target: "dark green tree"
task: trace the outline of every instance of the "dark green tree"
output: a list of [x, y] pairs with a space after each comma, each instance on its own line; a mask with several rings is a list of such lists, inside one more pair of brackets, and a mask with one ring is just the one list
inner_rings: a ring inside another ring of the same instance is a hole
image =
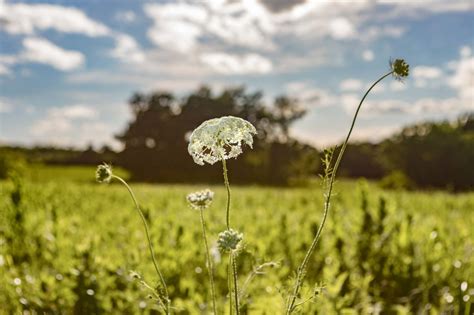
[[462, 115], [456, 122], [424, 123], [406, 127], [398, 134], [382, 143], [383, 158], [388, 169], [401, 171], [419, 187], [445, 188], [453, 190], [474, 190], [474, 167], [472, 167], [474, 159], [474, 113]]
[[138, 93], [132, 96], [130, 105], [134, 118], [123, 133], [116, 137], [124, 144], [124, 150], [120, 153], [118, 163], [130, 171], [134, 180], [169, 182], [196, 182], [220, 181], [222, 171], [217, 167], [195, 165], [187, 150], [187, 138], [194, 128], [204, 121], [212, 118], [230, 115], [243, 118], [249, 121], [256, 127], [258, 134], [255, 139], [254, 149], [244, 155], [243, 159], [229, 161], [229, 166], [236, 170], [231, 173], [233, 182], [249, 183], [286, 184], [293, 179], [315, 174], [318, 164], [318, 155], [316, 150], [310, 146], [300, 143], [289, 136], [289, 128], [293, 122], [304, 116], [305, 110], [295, 101], [285, 97], [278, 97], [272, 107], [264, 104], [262, 100], [263, 96], [261, 92], [248, 93], [243, 87], [227, 89], [216, 95], [207, 87], [202, 87], [185, 98], [179, 99], [167, 92], [159, 92], [148, 95]]

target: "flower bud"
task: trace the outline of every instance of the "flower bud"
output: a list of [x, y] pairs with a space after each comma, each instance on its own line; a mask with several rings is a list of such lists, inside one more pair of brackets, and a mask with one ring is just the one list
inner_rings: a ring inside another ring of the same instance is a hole
[[393, 71], [393, 75], [396, 79], [401, 80], [409, 75], [409, 65], [402, 59], [396, 59], [390, 63], [392, 71]]
[[212, 202], [214, 194], [215, 193], [208, 189], [204, 189], [206, 190], [199, 191], [192, 193], [191, 193], [187, 196], [187, 200], [192, 208], [196, 209], [198, 210], [207, 208]]
[[111, 180], [113, 175], [111, 166], [105, 163], [98, 165], [96, 172], [96, 180], [100, 183], [109, 183]]
[[220, 233], [219, 232], [217, 243], [218, 247], [221, 252], [229, 252], [238, 249], [239, 245], [243, 238], [243, 234], [236, 231], [232, 229], [229, 229]]

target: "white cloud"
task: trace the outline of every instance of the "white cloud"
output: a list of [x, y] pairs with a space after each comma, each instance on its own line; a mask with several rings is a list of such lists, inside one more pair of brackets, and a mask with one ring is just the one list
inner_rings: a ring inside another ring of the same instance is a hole
[[116, 42], [116, 46], [111, 52], [112, 56], [121, 60], [125, 62], [136, 63], [140, 63], [145, 61], [145, 54], [140, 47], [133, 37], [125, 34], [117, 34], [115, 37]]
[[10, 76], [12, 73], [10, 67], [16, 63], [17, 63], [18, 59], [18, 57], [10, 55], [0, 55], [0, 76]]
[[58, 145], [68, 145], [85, 146], [91, 143], [102, 143], [106, 140], [111, 141], [110, 132], [107, 131], [104, 124], [98, 120], [99, 116], [99, 112], [92, 106], [78, 104], [69, 106], [59, 107], [54, 107], [49, 109], [44, 117], [33, 123], [30, 129], [30, 135], [34, 141], [42, 143]]
[[373, 41], [379, 38], [384, 37], [399, 38], [407, 31], [404, 27], [389, 25], [385, 26], [371, 26], [366, 28], [359, 33], [359, 38], [365, 41]]
[[7, 113], [12, 111], [13, 110], [13, 106], [8, 102], [2, 99], [0, 99], [0, 114], [3, 113]]
[[[386, 86], [384, 82], [380, 82], [374, 87], [373, 87], [370, 93], [373, 94], [377, 94], [382, 93], [386, 91]], [[366, 84], [366, 89], [370, 88], [370, 86], [374, 83], [370, 83]]]
[[441, 77], [442, 73], [442, 70], [436, 67], [428, 66], [416, 66], [412, 71], [412, 76], [416, 79], [435, 79]]
[[124, 11], [121, 11], [116, 13], [115, 18], [117, 21], [125, 23], [132, 23], [136, 21], [137, 17], [137, 16], [134, 11], [128, 10]]
[[78, 33], [93, 37], [107, 35], [110, 31], [106, 26], [89, 18], [86, 14], [77, 8], [46, 4], [26, 4], [20, 3], [16, 4], [2, 3], [2, 10], [0, 10], [0, 19], [3, 25], [2, 26], [5, 31], [12, 34], [33, 34], [38, 30], [45, 30], [52, 29], [59, 32], [70, 33]]
[[462, 48], [461, 46], [460, 53], [461, 57], [469, 57], [472, 53], [472, 51], [470, 47], [468, 46], [463, 46]]
[[[474, 110], [474, 103], [472, 99], [454, 97], [441, 99], [431, 98], [421, 98], [416, 100], [410, 101], [395, 99], [376, 99], [370, 98], [366, 99], [360, 113], [361, 117], [369, 118], [382, 115], [389, 115], [398, 114], [411, 115], [418, 114], [422, 115], [429, 114], [447, 115], [453, 117], [467, 110]], [[290, 83], [285, 86], [285, 90], [288, 95], [299, 100], [304, 105], [309, 106], [340, 106], [349, 116], [353, 115], [362, 97], [361, 93], [353, 93], [333, 94], [326, 90], [315, 87], [307, 82], [296, 81]], [[393, 80], [390, 84], [390, 88], [397, 91], [401, 89], [398, 83], [404, 88], [403, 83]], [[398, 84], [393, 89], [393, 82]], [[356, 84], [363, 84], [361, 81]], [[385, 90], [384, 86], [381, 90]]]
[[346, 39], [351, 38], [355, 36], [356, 32], [354, 25], [347, 19], [342, 17], [338, 17], [330, 21], [329, 28], [330, 26], [330, 32], [331, 36], [335, 39]]
[[412, 75], [415, 81], [414, 83], [415, 87], [421, 88], [425, 88], [428, 87], [429, 83], [433, 83], [433, 80], [435, 80], [439, 78], [443, 75], [443, 71], [439, 68], [430, 66], [416, 66], [411, 72]]
[[395, 80], [390, 83], [389, 87], [391, 91], [401, 91], [406, 89], [407, 87], [406, 83], [401, 81]]
[[[78, 68], [84, 64], [85, 58], [83, 54], [77, 51], [67, 50], [59, 47], [46, 39], [37, 37], [28, 37], [23, 39], [22, 43], [23, 49], [15, 55], [0, 55], [0, 75], [12, 75], [11, 66], [24, 63], [39, 63], [49, 65], [61, 71], [70, 71]], [[24, 68], [20, 74], [28, 76], [29, 72]]]
[[448, 84], [453, 88], [456, 89], [460, 98], [464, 99], [474, 105], [474, 56], [472, 56], [470, 48], [466, 46], [460, 49], [461, 60], [453, 62], [455, 67], [454, 70], [454, 74], [447, 79]]
[[[47, 4], [28, 4], [20, 3], [16, 4], [2, 3], [2, 10], [0, 10], [0, 22], [4, 31], [16, 35], [36, 35], [39, 31], [54, 30], [58, 32], [80, 34], [91, 37], [108, 36], [115, 39], [116, 47], [111, 51], [112, 56], [126, 62], [141, 62], [144, 58], [143, 53], [138, 45], [132, 37], [111, 30], [105, 25], [92, 19], [78, 8]], [[28, 61], [48, 64], [62, 71], [68, 71], [77, 67], [83, 63], [84, 59], [83, 55], [77, 52], [67, 51], [59, 47], [55, 48], [45, 40], [41, 43], [37, 40], [28, 39], [22, 43], [27, 49], [22, 57], [22, 61]], [[136, 17], [133, 11], [118, 12], [116, 18], [131, 23]], [[11, 73], [9, 67], [4, 63], [0, 63], [0, 75], [7, 75]], [[40, 48], [39, 56], [35, 55]], [[47, 57], [48, 50], [52, 55]]]
[[148, 31], [148, 36], [151, 41], [162, 48], [184, 53], [194, 49], [198, 42], [198, 38], [202, 35], [202, 24], [206, 22], [207, 18], [207, 13], [204, 7], [183, 3], [172, 4], [174, 3], [167, 3], [165, 4], [144, 4], [144, 11], [154, 22], [153, 26]]
[[55, 68], [62, 71], [70, 71], [79, 67], [84, 64], [85, 56], [81, 53], [76, 51], [66, 50], [45, 39], [36, 37], [30, 37], [23, 40], [23, 45], [24, 49], [20, 54], [19, 59], [25, 62], [32, 62], [46, 64], [50, 65]]
[[410, 16], [424, 12], [435, 13], [468, 11], [472, 10], [472, 3], [468, 0], [452, 0], [448, 1], [442, 0], [426, 0], [422, 1], [400, 0], [378, 0], [378, 4], [390, 5], [394, 6], [396, 15], [406, 15]]
[[363, 85], [362, 81], [361, 81], [357, 79], [346, 79], [341, 82], [339, 88], [343, 91], [357, 91], [362, 89]]
[[363, 60], [364, 60], [368, 62], [373, 61], [374, 59], [374, 54], [372, 50], [364, 50], [362, 54], [362, 56]]
[[152, 42], [164, 49], [172, 50], [182, 53], [187, 53], [197, 49], [203, 40], [214, 43], [224, 43], [228, 45], [236, 45], [250, 48], [271, 49], [275, 46], [269, 39], [269, 35], [273, 32], [274, 24], [269, 20], [270, 15], [263, 5], [254, 0], [230, 3], [218, 2], [197, 2], [185, 3], [145, 4], [144, 11], [154, 22], [153, 26], [148, 30], [148, 36]]
[[246, 54], [241, 56], [224, 53], [209, 53], [201, 55], [200, 61], [207, 65], [216, 71], [225, 74], [262, 74], [269, 73], [273, 68], [271, 61], [260, 55], [256, 54]]
[[310, 83], [302, 81], [289, 82], [285, 87], [285, 90], [289, 97], [296, 99], [306, 107], [325, 107], [329, 106], [334, 105], [336, 100], [334, 96], [330, 94], [327, 90], [312, 86]]
[[98, 117], [98, 111], [90, 106], [82, 105], [73, 105], [71, 106], [61, 107], [57, 107], [51, 108], [48, 112], [49, 117], [57, 117], [67, 119], [94, 119]]
[[[368, 117], [386, 114], [426, 114], [449, 115], [450, 117], [454, 117], [468, 110], [474, 110], [474, 104], [468, 100], [464, 99], [454, 98], [437, 99], [431, 98], [422, 98], [417, 100], [409, 102], [396, 99], [370, 100], [366, 100], [363, 105], [362, 116]], [[341, 102], [349, 115], [352, 115], [360, 99], [354, 95], [341, 96]]]
[[11, 74], [11, 70], [5, 65], [0, 63], [0, 76], [4, 76], [9, 75]]

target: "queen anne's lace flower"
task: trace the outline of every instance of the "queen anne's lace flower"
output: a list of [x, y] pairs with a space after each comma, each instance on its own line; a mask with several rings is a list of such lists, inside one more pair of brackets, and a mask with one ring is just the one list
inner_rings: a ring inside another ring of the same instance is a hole
[[401, 81], [409, 75], [409, 65], [402, 59], [394, 59], [396, 60], [390, 62], [391, 68], [393, 72], [393, 75], [396, 79]]
[[212, 202], [214, 194], [215, 193], [208, 189], [204, 189], [206, 190], [199, 191], [192, 193], [190, 193], [187, 197], [187, 199], [192, 208], [196, 209], [198, 210], [207, 208]]
[[232, 229], [229, 229], [219, 233], [217, 243], [218, 247], [221, 252], [229, 252], [237, 250], [239, 247], [239, 245], [243, 238], [243, 234], [236, 231]]
[[112, 167], [108, 164], [104, 163], [97, 167], [96, 174], [96, 180], [100, 183], [109, 183], [111, 180], [113, 175], [112, 171]]
[[190, 137], [188, 148], [189, 153], [197, 164], [204, 165], [204, 162], [211, 164], [224, 159], [236, 158], [242, 151], [241, 144], [243, 142], [251, 147], [253, 143], [253, 136], [257, 133], [255, 127], [249, 122], [241, 118], [230, 116], [223, 116], [225, 117], [211, 119], [204, 122], [193, 131]]

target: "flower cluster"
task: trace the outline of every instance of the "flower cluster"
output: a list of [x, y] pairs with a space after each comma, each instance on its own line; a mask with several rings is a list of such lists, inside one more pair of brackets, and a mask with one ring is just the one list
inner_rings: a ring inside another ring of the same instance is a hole
[[242, 142], [252, 147], [253, 141], [253, 136], [257, 133], [255, 127], [249, 122], [241, 118], [230, 116], [211, 119], [204, 122], [193, 131], [189, 140], [188, 151], [196, 163], [203, 166], [205, 162], [213, 164], [220, 160], [234, 158], [242, 153]]
[[238, 249], [239, 245], [243, 238], [243, 234], [236, 231], [232, 229], [229, 229], [219, 233], [217, 243], [218, 247], [221, 252], [229, 252], [234, 251]]
[[199, 210], [207, 208], [212, 202], [213, 200], [214, 192], [208, 189], [203, 190], [195, 192], [188, 194], [187, 199], [187, 200], [192, 208]]
[[112, 171], [112, 167], [108, 164], [104, 163], [97, 167], [96, 174], [96, 180], [100, 183], [109, 183], [111, 180], [113, 175]]
[[390, 62], [390, 65], [393, 72], [393, 76], [398, 80], [402, 80], [409, 75], [409, 65], [402, 59], [394, 59], [396, 60]]

